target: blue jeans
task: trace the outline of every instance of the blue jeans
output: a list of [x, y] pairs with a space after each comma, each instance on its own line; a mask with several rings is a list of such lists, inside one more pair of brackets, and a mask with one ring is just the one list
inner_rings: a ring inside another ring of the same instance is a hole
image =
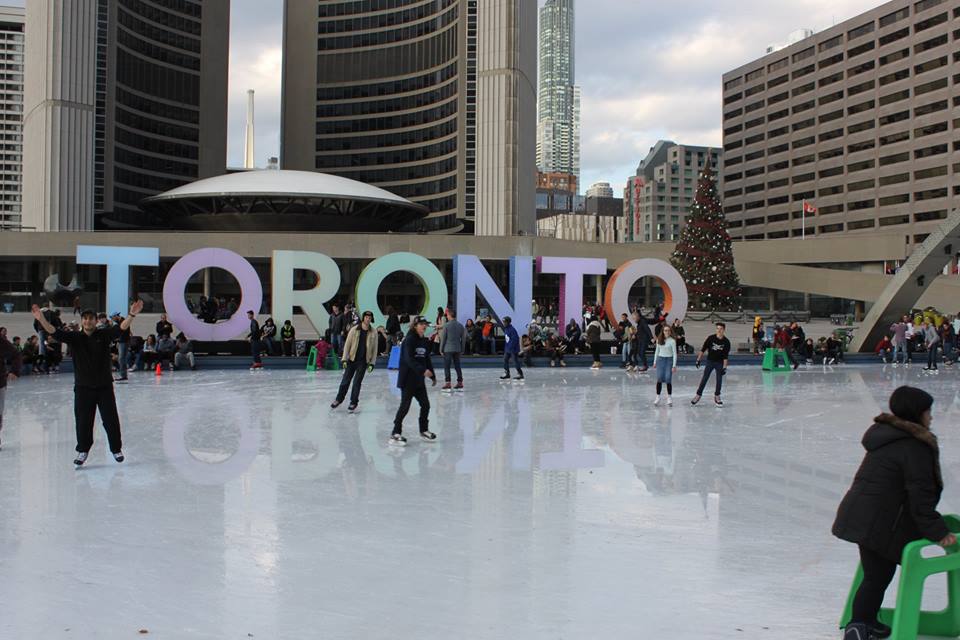
[[656, 362], [657, 382], [672, 384], [672, 377], [673, 357], [661, 357], [656, 357]]
[[624, 364], [628, 362], [630, 358], [630, 342], [625, 340], [622, 344], [621, 359]]
[[517, 369], [518, 375], [522, 375], [522, 370], [521, 365], [518, 354], [514, 352], [506, 351], [504, 354], [504, 369], [507, 375], [509, 375], [509, 365], [511, 357], [513, 358], [515, 367]]
[[710, 377], [711, 373], [715, 373], [715, 397], [721, 396], [722, 384], [723, 361], [718, 362], [707, 360], [705, 364], [704, 371], [696, 395], [701, 396]]
[[338, 356], [342, 356], [344, 344], [345, 341], [344, 336], [338, 334], [331, 336], [331, 341], [334, 349]]
[[123, 342], [118, 342], [118, 367], [120, 379], [124, 380], [128, 379], [128, 344]]
[[489, 355], [496, 355], [496, 341], [494, 337], [490, 336], [491, 337], [484, 337], [483, 340], [486, 348]]
[[897, 363], [899, 359], [899, 355], [902, 354], [904, 362], [906, 362], [907, 356], [907, 351], [905, 343], [896, 343], [893, 345], [892, 360], [895, 363]]

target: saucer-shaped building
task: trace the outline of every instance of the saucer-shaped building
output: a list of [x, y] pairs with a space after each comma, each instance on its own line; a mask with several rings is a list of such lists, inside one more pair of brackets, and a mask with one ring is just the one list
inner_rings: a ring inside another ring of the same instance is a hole
[[418, 231], [418, 223], [428, 215], [428, 209], [382, 189], [346, 178], [315, 172], [284, 170], [255, 170], [237, 172], [195, 181], [141, 201], [140, 205], [149, 220], [149, 226], [158, 229], [202, 231], [338, 232], [381, 233], [385, 232]]

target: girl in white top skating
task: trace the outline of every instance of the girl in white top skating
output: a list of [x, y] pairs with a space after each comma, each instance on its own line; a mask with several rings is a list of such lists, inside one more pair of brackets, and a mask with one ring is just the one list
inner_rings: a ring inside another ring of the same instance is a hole
[[653, 405], [659, 405], [663, 385], [665, 382], [667, 389], [667, 405], [672, 407], [672, 375], [677, 369], [677, 349], [676, 342], [672, 334], [671, 327], [665, 324], [657, 335], [654, 359], [657, 377], [656, 390], [657, 397]]

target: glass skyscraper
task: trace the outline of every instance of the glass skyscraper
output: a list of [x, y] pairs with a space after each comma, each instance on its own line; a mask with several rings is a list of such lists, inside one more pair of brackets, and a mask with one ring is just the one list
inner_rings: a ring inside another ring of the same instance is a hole
[[539, 12], [539, 70], [537, 152], [537, 164], [540, 171], [546, 173], [564, 173], [576, 176], [579, 186], [580, 162], [580, 88], [575, 85], [574, 0], [548, 0]]

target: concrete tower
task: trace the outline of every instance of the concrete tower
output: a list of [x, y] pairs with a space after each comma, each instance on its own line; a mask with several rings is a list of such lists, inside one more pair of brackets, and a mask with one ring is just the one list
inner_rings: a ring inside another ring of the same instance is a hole
[[254, 89], [247, 90], [248, 101], [247, 102], [247, 111], [245, 131], [244, 160], [244, 168], [249, 169], [255, 168], [254, 139]]

